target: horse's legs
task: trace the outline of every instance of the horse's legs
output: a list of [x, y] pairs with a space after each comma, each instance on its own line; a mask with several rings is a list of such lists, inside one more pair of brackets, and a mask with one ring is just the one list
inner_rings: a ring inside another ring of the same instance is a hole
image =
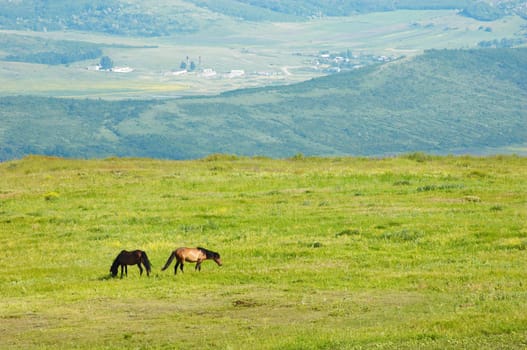
[[179, 266], [180, 262], [178, 260], [175, 265], [174, 272], [176, 274], [177, 274], [177, 270]]
[[198, 260], [195, 267], [195, 270], [200, 271], [201, 271], [201, 262], [203, 261], [199, 260]]
[[120, 265], [121, 271], [121, 276], [119, 277], [123, 278], [124, 268], [125, 265], [120, 264], [122, 265]]
[[138, 263], [137, 265], [139, 268], [140, 272], [140, 276], [142, 276], [143, 270], [141, 266], [141, 263]]
[[125, 273], [126, 277], [127, 275], [127, 265], [124, 265]]
[[183, 271], [183, 269], [184, 265], [183, 260], [180, 264], [180, 269], [182, 273]]

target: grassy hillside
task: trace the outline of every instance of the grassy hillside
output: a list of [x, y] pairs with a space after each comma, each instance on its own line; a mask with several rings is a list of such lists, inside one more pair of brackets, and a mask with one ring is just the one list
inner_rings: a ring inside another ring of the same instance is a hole
[[[2, 273], [0, 277], [0, 349], [31, 349], [202, 348], [213, 349], [417, 349], [524, 349], [526, 344], [527, 311], [525, 281], [527, 201], [526, 159], [513, 156], [481, 158], [461, 157], [435, 157], [418, 154], [380, 160], [352, 158], [300, 158], [278, 160], [213, 156], [197, 161], [163, 161], [117, 158], [85, 161], [38, 157], [0, 163], [0, 243], [2, 247]], [[188, 264], [184, 275], [160, 270], [173, 248], [201, 245], [220, 252], [224, 263], [222, 268], [205, 261], [199, 274]], [[108, 278], [109, 267], [120, 249], [145, 249], [154, 267], [151, 277], [140, 277], [137, 268], [130, 266], [127, 278]]]
[[49, 1], [26, 0], [20, 1], [0, 0], [0, 28], [5, 29], [44, 31], [78, 30], [85, 31], [102, 32], [114, 35], [162, 36], [177, 33], [186, 33], [197, 32], [222, 17], [254, 21], [276, 21], [283, 22], [304, 20], [329, 16], [347, 16], [352, 14], [401, 10], [426, 10], [449, 9], [462, 10], [461, 14], [482, 20], [491, 21], [512, 14], [527, 16], [527, 8], [522, 0], [503, 0], [498, 2], [490, 0], [430, 0], [426, 1], [408, 0], [397, 1], [387, 0], [361, 0], [351, 1], [317, 0], [299, 1], [239, 0], [139, 1], [100, 0], [94, 1], [78, 0], [74, 2], [62, 0]]
[[163, 101], [125, 101], [77, 100], [23, 97], [0, 99], [1, 142], [0, 159], [14, 159], [29, 154], [42, 154], [72, 157], [90, 157], [125, 156], [181, 159], [198, 158], [214, 153], [287, 157], [300, 153], [307, 155], [386, 155], [420, 151], [444, 154], [455, 153], [525, 153], [526, 97], [527, 49], [492, 49], [488, 50], [428, 51], [422, 56], [321, 78], [295, 85], [234, 91], [213, 97], [186, 98]]

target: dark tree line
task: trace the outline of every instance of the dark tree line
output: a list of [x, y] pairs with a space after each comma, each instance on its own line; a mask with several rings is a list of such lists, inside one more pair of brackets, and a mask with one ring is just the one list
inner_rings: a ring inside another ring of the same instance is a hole
[[3, 60], [10, 61], [23, 62], [53, 65], [68, 64], [79, 61], [98, 58], [102, 55], [102, 51], [99, 47], [86, 50], [80, 49], [72, 51], [60, 52], [51, 51], [31, 53], [26, 53], [6, 56]]
[[91, 31], [122, 35], [160, 36], [178, 32], [192, 32], [198, 30], [198, 25], [190, 16], [165, 16], [138, 9], [132, 5], [118, 0], [55, 0], [51, 1], [33, 0], [15, 1], [0, 1], [0, 29], [9, 29], [43, 31], [72, 30]]

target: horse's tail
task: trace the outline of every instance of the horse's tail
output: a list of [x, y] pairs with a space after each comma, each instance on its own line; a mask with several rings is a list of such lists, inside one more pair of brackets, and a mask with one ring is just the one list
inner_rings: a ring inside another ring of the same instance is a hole
[[169, 257], [166, 263], [162, 269], [161, 270], [163, 271], [167, 269], [170, 265], [174, 259], [176, 255], [176, 253], [174, 250]]
[[145, 251], [141, 251], [141, 258], [142, 262], [144, 265], [148, 273], [152, 272], [151, 271], [151, 264], [149, 260]]
[[115, 277], [118, 273], [119, 262], [120, 254], [115, 258], [115, 259], [112, 264], [110, 269], [111, 275]]

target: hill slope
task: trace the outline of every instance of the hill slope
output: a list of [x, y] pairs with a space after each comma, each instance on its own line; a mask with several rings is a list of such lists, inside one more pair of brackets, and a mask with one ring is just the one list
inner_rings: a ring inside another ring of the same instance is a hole
[[452, 9], [461, 10], [460, 14], [478, 19], [491, 21], [506, 15], [515, 14], [527, 18], [527, 7], [522, 0], [502, 0], [498, 2], [491, 0], [429, 0], [424, 2], [416, 0], [357, 0], [353, 1], [317, 0], [302, 1], [296, 0], [279, 1], [261, 0], [176, 0], [169, 1], [109, 0], [78, 0], [74, 2], [67, 0], [44, 1], [32, 0], [15, 1], [7, 0], [0, 0], [0, 29], [10, 29], [40, 31], [54, 31], [75, 30], [107, 33], [112, 35], [153, 36], [162, 36], [177, 33], [188, 33], [197, 32], [211, 24], [221, 22], [227, 18], [239, 20], [260, 21], [299, 21], [315, 17], [338, 16], [347, 16], [351, 14], [408, 9], [412, 10], [437, 9]]
[[515, 146], [525, 147], [527, 118], [527, 49], [490, 49], [463, 51], [429, 51], [418, 57], [322, 78], [295, 85], [234, 91], [213, 97], [187, 98], [163, 101], [125, 101], [75, 100], [25, 97], [0, 99], [0, 160], [16, 158], [33, 153], [73, 157], [87, 157], [126, 156], [183, 159], [196, 158], [215, 153], [285, 157], [300, 153], [307, 155], [386, 155], [418, 151], [442, 154], [471, 153], [479, 154], [523, 151]]

